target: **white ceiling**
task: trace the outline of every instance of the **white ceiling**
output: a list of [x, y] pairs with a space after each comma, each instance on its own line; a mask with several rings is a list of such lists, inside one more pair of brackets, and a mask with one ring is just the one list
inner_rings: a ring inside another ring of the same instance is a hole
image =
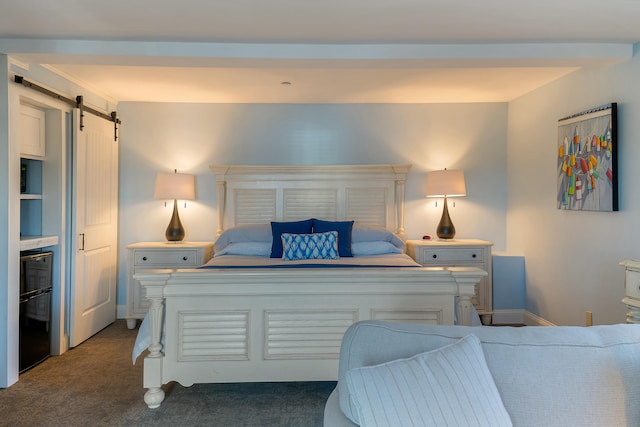
[[114, 0], [99, 2], [80, 0], [22, 0], [18, 2], [3, 2], [0, 18], [0, 51], [23, 63], [43, 63], [116, 101], [284, 103], [471, 102], [506, 102], [581, 67], [604, 66], [632, 57], [634, 43], [640, 41], [640, 1], [632, 0], [520, 0], [325, 0], [321, 1], [295, 0]]

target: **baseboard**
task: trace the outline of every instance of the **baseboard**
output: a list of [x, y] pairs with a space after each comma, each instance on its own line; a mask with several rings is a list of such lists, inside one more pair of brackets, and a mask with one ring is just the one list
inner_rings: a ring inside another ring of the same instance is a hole
[[492, 325], [514, 325], [523, 324], [529, 326], [556, 326], [556, 325], [539, 316], [536, 315], [523, 309], [511, 309], [507, 310], [494, 310], [492, 318]]
[[512, 325], [525, 324], [524, 320], [525, 312], [523, 309], [511, 309], [507, 310], [494, 310], [492, 317], [492, 325]]
[[524, 321], [523, 323], [528, 326], [556, 326], [556, 325], [539, 316], [527, 311], [525, 311], [524, 316]]
[[126, 306], [124, 305], [117, 305], [117, 309], [116, 314], [117, 319], [124, 319], [126, 315]]

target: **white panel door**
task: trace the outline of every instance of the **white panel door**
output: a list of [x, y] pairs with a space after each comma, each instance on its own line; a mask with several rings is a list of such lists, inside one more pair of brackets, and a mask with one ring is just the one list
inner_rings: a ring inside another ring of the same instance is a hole
[[90, 114], [84, 114], [84, 128], [80, 131], [80, 111], [74, 108], [73, 118], [72, 228], [73, 261], [70, 289], [70, 323], [69, 328], [70, 346], [74, 347], [115, 321], [116, 315], [117, 238], [118, 192], [118, 145], [114, 138], [114, 130], [113, 123]]

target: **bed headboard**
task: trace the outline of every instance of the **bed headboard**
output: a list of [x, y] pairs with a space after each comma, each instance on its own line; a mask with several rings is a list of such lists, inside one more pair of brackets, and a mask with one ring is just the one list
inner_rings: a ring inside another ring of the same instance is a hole
[[355, 220], [361, 224], [382, 226], [404, 238], [404, 204], [406, 176], [411, 165], [382, 165], [211, 165], [210, 169], [215, 174], [218, 200], [218, 235], [227, 228], [238, 225], [265, 223], [272, 221], [292, 221], [313, 218], [328, 220]]

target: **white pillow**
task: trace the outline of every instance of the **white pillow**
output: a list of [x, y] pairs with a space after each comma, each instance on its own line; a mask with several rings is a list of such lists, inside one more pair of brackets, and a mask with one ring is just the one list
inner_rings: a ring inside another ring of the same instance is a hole
[[253, 242], [272, 242], [271, 224], [247, 224], [230, 228], [222, 232], [220, 236], [216, 239], [214, 247], [214, 252], [220, 252], [227, 246], [232, 243]]
[[351, 247], [353, 256], [366, 256], [373, 255], [394, 254], [398, 254], [403, 253], [402, 249], [387, 241], [371, 241], [367, 242], [358, 242], [352, 243]]
[[352, 244], [354, 243], [374, 241], [386, 241], [390, 242], [397, 247], [404, 250], [404, 242], [400, 237], [393, 233], [382, 227], [361, 225], [357, 221], [352, 228]]
[[272, 242], [237, 242], [227, 244], [224, 248], [219, 251], [214, 253], [214, 257], [217, 257], [225, 255], [259, 256], [270, 257]]
[[467, 335], [456, 343], [406, 359], [401, 359], [379, 365], [352, 369], [347, 372], [346, 381], [362, 427], [433, 426], [512, 426], [511, 422], [487, 365], [479, 339], [474, 335]]

